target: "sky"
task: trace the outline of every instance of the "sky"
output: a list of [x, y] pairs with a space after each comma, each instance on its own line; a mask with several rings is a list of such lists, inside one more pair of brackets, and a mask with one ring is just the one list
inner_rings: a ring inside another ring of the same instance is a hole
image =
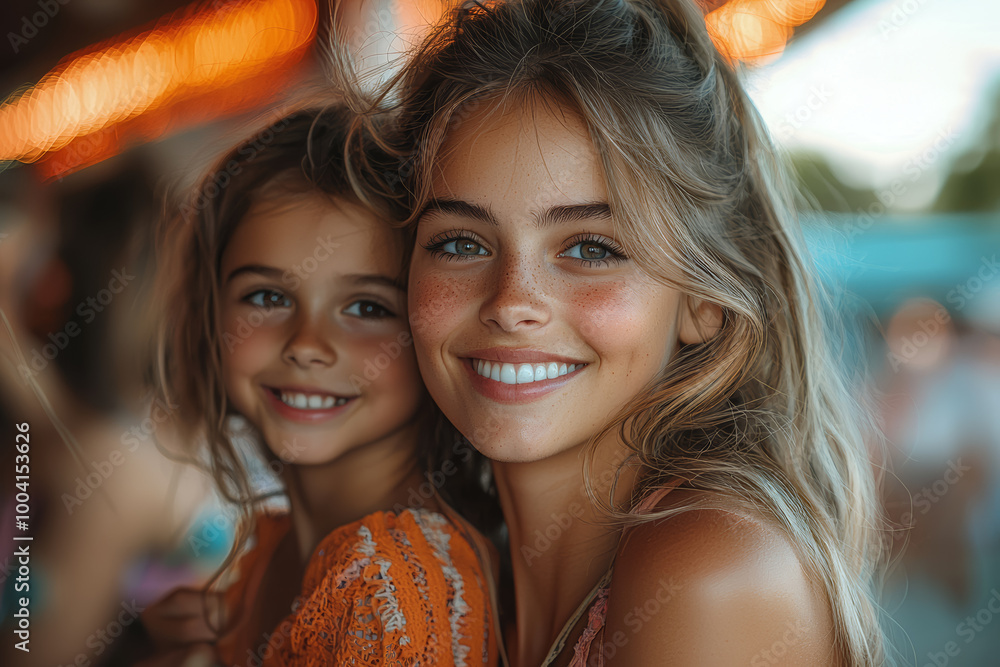
[[1000, 98], [992, 96], [1000, 83], [1000, 3], [996, 0], [854, 0], [815, 29], [790, 43], [778, 60], [750, 71], [746, 81], [752, 98], [777, 139], [790, 150], [810, 150], [825, 156], [840, 179], [851, 185], [880, 189], [900, 180], [918, 181], [926, 187], [913, 188], [903, 208], [916, 209], [932, 200], [950, 161], [976, 143], [989, 118], [989, 109]]

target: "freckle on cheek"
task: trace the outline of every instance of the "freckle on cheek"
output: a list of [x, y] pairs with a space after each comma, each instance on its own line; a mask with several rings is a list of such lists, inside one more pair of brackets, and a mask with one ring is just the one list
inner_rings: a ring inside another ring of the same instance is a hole
[[435, 331], [447, 320], [453, 320], [456, 316], [456, 310], [455, 306], [468, 298], [471, 287], [470, 281], [464, 280], [442, 280], [437, 282], [423, 281], [418, 286], [419, 290], [415, 298], [411, 323], [413, 330], [426, 332]]
[[612, 283], [605, 285], [593, 285], [576, 293], [571, 300], [572, 306], [581, 319], [585, 334], [609, 340], [619, 338], [626, 329], [631, 329], [630, 325], [634, 318], [632, 299], [625, 292], [620, 284]]

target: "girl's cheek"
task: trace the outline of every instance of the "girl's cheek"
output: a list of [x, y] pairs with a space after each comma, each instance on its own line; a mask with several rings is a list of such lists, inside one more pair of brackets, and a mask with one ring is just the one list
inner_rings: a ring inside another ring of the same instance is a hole
[[261, 366], [276, 354], [280, 356], [283, 344], [278, 325], [281, 321], [272, 314], [269, 318], [253, 310], [249, 315], [224, 314], [222, 341], [223, 356], [227, 363], [235, 368], [250, 368]]
[[346, 362], [343, 366], [342, 379], [367, 387], [366, 393], [397, 396], [404, 400], [416, 400], [422, 391], [423, 384], [418, 369], [413, 347], [413, 340], [408, 329], [402, 329], [379, 336], [371, 335], [354, 339], [338, 348], [339, 363]]

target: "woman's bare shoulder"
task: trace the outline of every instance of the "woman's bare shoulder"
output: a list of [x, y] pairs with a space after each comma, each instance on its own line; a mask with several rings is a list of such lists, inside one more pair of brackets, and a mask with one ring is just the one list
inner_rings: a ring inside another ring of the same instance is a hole
[[[686, 666], [748, 664], [754, 667], [770, 665], [779, 660], [782, 665], [836, 665], [831, 609], [822, 587], [812, 580], [787, 534], [775, 522], [735, 504], [715, 502], [711, 508], [692, 510], [667, 519], [649, 522], [630, 529], [617, 555], [608, 603], [604, 650], [613, 665], [673, 664]], [[668, 507], [692, 492], [676, 491], [660, 507]]]

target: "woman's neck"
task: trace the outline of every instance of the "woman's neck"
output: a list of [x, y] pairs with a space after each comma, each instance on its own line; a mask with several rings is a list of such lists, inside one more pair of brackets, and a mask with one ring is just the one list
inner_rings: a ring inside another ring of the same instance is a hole
[[[494, 463], [493, 467], [502, 508], [509, 529], [515, 598], [515, 618], [508, 621], [507, 649], [512, 665], [539, 665], [565, 623], [611, 566], [621, 533], [620, 526], [608, 521], [594, 505], [586, 489], [582, 445], [544, 460], [528, 463]], [[613, 475], [625, 459], [623, 447], [600, 446], [595, 454], [590, 476], [596, 498], [607, 498]], [[623, 472], [615, 491], [615, 504], [625, 502], [631, 493], [635, 479]]]
[[[412, 496], [409, 492], [425, 482], [417, 456], [417, 424], [413, 423], [377, 442], [357, 448], [326, 464], [314, 465], [285, 464], [282, 475], [290, 502], [290, 517], [301, 560], [306, 563], [320, 541], [337, 528], [354, 522], [374, 512], [404, 508]], [[438, 509], [432, 499], [427, 501], [429, 509]]]

